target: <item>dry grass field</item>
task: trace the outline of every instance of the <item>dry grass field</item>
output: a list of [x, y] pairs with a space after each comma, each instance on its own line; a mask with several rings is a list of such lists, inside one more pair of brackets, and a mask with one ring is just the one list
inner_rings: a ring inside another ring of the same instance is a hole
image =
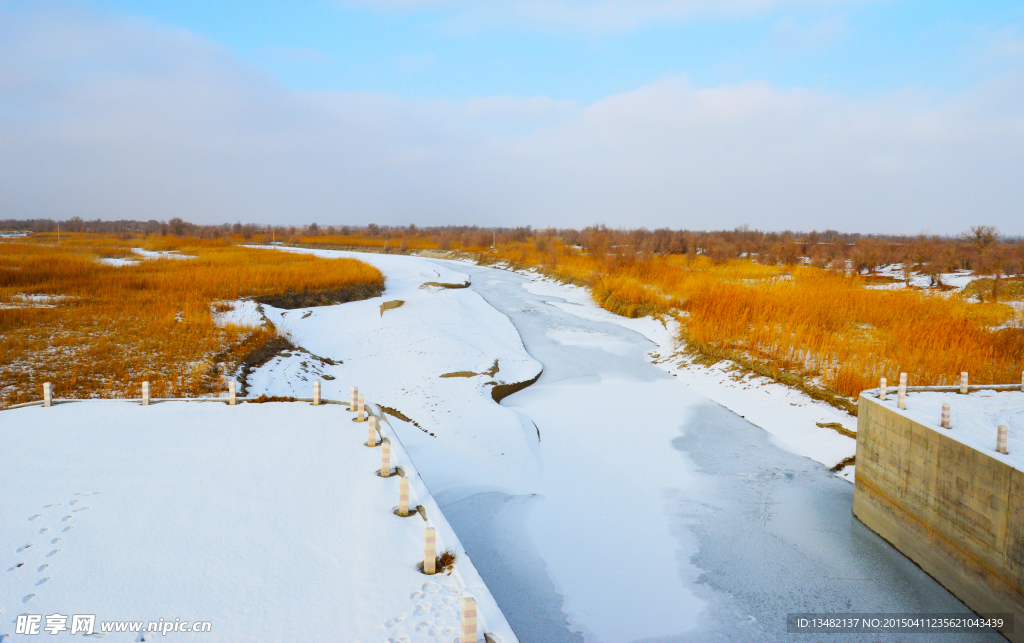
[[[557, 278], [590, 287], [597, 304], [623, 316], [672, 315], [681, 321], [681, 343], [705, 359], [730, 358], [769, 374], [790, 375], [841, 396], [854, 397], [863, 389], [876, 386], [881, 376], [895, 383], [900, 372], [907, 372], [913, 385], [953, 384], [963, 370], [969, 372], [973, 383], [1019, 382], [1024, 361], [1024, 333], [1019, 312], [1001, 303], [978, 303], [976, 297], [953, 295], [942, 289], [871, 289], [870, 277], [809, 266], [765, 265], [745, 258], [713, 261], [706, 255], [634, 253], [608, 248], [600, 254], [585, 252], [550, 236], [538, 235], [524, 242], [507, 241], [494, 248], [457, 241], [448, 247], [477, 257], [482, 263], [501, 262], [540, 269]], [[421, 246], [426, 250], [439, 245], [422, 234], [403, 243], [391, 238], [390, 248]], [[346, 246], [381, 248], [382, 238], [351, 235], [344, 239]], [[1007, 294], [1017, 283], [1009, 282]]]
[[[969, 372], [973, 383], [1019, 382], [1024, 364], [1024, 332], [1020, 313], [1003, 303], [978, 302], [992, 287], [982, 279], [959, 295], [945, 289], [871, 289], [871, 276], [802, 265], [765, 264], [742, 258], [712, 260], [707, 254], [657, 254], [609, 244], [590, 252], [563, 243], [559, 238], [539, 233], [524, 241], [505, 240], [490, 248], [491, 234], [480, 232], [447, 239], [420, 232], [385, 239], [380, 236], [300, 237], [305, 244], [335, 243], [355, 248], [400, 250], [447, 248], [472, 255], [483, 263], [507, 262], [515, 266], [537, 268], [556, 278], [589, 287], [598, 305], [623, 316], [672, 315], [681, 321], [681, 343], [706, 360], [728, 358], [781, 378], [791, 376], [840, 396], [854, 397], [863, 389], [877, 386], [880, 376], [896, 383], [899, 372], [907, 372], [912, 385], [954, 384], [963, 370]], [[1000, 291], [1008, 299], [1018, 299], [1019, 280], [1009, 280]]]
[[[383, 284], [381, 272], [363, 262], [347, 259], [323, 259], [305, 255], [244, 248], [224, 240], [203, 240], [172, 237], [127, 238], [84, 233], [61, 236], [59, 246], [55, 235], [43, 234], [0, 241], [0, 406], [39, 398], [43, 381], [53, 382], [58, 397], [137, 397], [141, 381], [150, 380], [153, 397], [184, 397], [215, 393], [225, 389], [222, 375], [276, 336], [276, 330], [269, 326], [245, 327], [216, 324], [214, 313], [224, 311], [232, 300], [273, 295], [285, 292], [333, 291]], [[141, 256], [134, 248], [161, 255]]]
[[973, 383], [1019, 382], [1024, 361], [1024, 337], [1018, 313], [1005, 304], [971, 302], [968, 298], [936, 291], [868, 289], [864, 277], [812, 267], [764, 265], [742, 258], [716, 263], [704, 256], [673, 255], [627, 256], [607, 255], [600, 260], [549, 240], [544, 243], [507, 244], [498, 252], [484, 255], [547, 270], [554, 275], [590, 286], [596, 303], [619, 315], [676, 314], [682, 323], [682, 340], [699, 353], [753, 360], [812, 380], [842, 396], [856, 396], [861, 390], [876, 386], [881, 376], [895, 383], [900, 372], [907, 372], [912, 385], [953, 384], [961, 371], [969, 371]]
[[[913, 385], [953, 384], [961, 371], [969, 371], [973, 383], [1019, 382], [1024, 361], [1024, 332], [1020, 313], [1004, 303], [978, 302], [989, 287], [983, 284], [960, 295], [947, 289], [874, 289], [870, 276], [816, 267], [694, 254], [638, 252], [626, 246], [608, 245], [584, 250], [542, 233], [521, 241], [505, 239], [491, 249], [492, 234], [481, 231], [459, 237], [409, 231], [399, 234], [387, 236], [365, 234], [293, 235], [285, 240], [305, 245], [387, 252], [452, 249], [477, 258], [481, 262], [536, 268], [558, 279], [588, 286], [597, 304], [620, 315], [674, 317], [681, 322], [681, 344], [706, 361], [728, 358], [789, 383], [807, 383], [832, 395], [852, 397], [884, 376], [894, 383], [900, 372], [907, 372]], [[59, 247], [53, 235], [41, 234], [0, 242], [0, 402], [8, 404], [35, 397], [41, 381], [52, 380], [64, 396], [136, 396], [138, 382], [149, 379], [157, 396], [205, 394], [222, 388], [221, 374], [274, 337], [273, 329], [218, 326], [210, 312], [222, 302], [240, 298], [326, 291], [382, 281], [378, 271], [362, 263], [248, 249], [233, 244], [241, 240], [156, 236], [137, 238], [91, 234], [65, 235]], [[132, 248], [186, 255], [191, 259], [141, 259]], [[1015, 295], [1019, 280], [1008, 280], [1000, 292]], [[134, 258], [133, 265], [112, 266], [101, 261]]]

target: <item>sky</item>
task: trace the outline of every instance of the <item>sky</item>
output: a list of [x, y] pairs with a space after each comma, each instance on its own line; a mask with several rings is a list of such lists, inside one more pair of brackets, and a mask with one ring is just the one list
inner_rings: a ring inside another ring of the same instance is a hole
[[0, 218], [181, 219], [206, 223], [566, 226], [727, 229], [742, 225], [765, 230], [835, 229], [854, 232], [955, 234], [977, 224], [994, 225], [1007, 235], [1024, 235], [1024, 3], [875, 0], [335, 0], [319, 2], [222, 2], [91, 0], [40, 3], [0, 1]]

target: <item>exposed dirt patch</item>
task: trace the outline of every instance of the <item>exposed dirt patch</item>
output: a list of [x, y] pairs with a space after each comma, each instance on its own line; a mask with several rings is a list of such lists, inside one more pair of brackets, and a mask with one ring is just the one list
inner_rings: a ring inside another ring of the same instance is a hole
[[389, 414], [405, 422], [410, 423], [425, 433], [433, 437], [437, 437], [433, 434], [425, 429], [415, 421], [405, 415], [396, 409], [381, 404], [377, 404], [382, 413]]
[[499, 371], [499, 360], [496, 358], [491, 368], [483, 372], [482, 374], [486, 374], [493, 378]]
[[262, 366], [280, 354], [297, 349], [288, 339], [278, 336], [263, 345], [243, 358], [240, 365], [238, 378], [241, 385], [239, 395], [244, 397], [247, 392], [248, 378], [254, 370]]
[[830, 469], [830, 471], [834, 472], [838, 472], [848, 466], [855, 464], [855, 455], [845, 458]]
[[293, 402], [297, 401], [297, 398], [286, 396], [268, 396], [264, 394], [256, 398], [246, 401], [249, 403], [256, 403], [258, 404], [272, 402]]
[[384, 311], [401, 307], [405, 303], [404, 300], [393, 300], [391, 301], [383, 302], [380, 307], [380, 314], [382, 318]]
[[288, 290], [282, 293], [254, 298], [255, 302], [283, 309], [292, 309], [332, 305], [355, 301], [363, 300], [379, 296], [384, 292], [384, 282], [362, 283], [334, 289], [307, 291], [298, 291]]
[[[499, 404], [501, 400], [510, 395], [524, 389], [537, 382], [543, 371], [542, 369], [535, 377], [530, 380], [516, 383], [506, 384], [499, 384], [495, 385], [491, 392], [493, 400]], [[539, 429], [538, 434], [539, 437]]]
[[[468, 371], [460, 371], [443, 374], [439, 377], [443, 378], [458, 377], [463, 377], [467, 378], [479, 375], [488, 375], [493, 378], [498, 373], [499, 369], [498, 359], [496, 359], [491, 368], [480, 373]], [[493, 384], [496, 382], [488, 382], [488, 384]]]
[[472, 284], [468, 281], [461, 284], [454, 283], [434, 282], [426, 282], [420, 287], [430, 286], [443, 288], [450, 289], [460, 289], [469, 287]]
[[[439, 574], [451, 571], [454, 567], [456, 560], [456, 553], [450, 550], [446, 550], [442, 554], [435, 556], [435, 574]], [[424, 572], [423, 567], [423, 563], [422, 561], [417, 564], [417, 569], [422, 573]]]
[[856, 439], [857, 435], [856, 432], [847, 429], [840, 424], [835, 422], [825, 423], [818, 422], [816, 425], [821, 428], [828, 428], [834, 430], [844, 436]]

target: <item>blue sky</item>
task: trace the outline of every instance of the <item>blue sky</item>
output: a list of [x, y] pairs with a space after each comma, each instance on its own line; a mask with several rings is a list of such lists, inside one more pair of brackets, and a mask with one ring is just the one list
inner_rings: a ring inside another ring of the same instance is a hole
[[1007, 234], [1024, 234], [1024, 2], [936, 0], [340, 0], [316, 3], [63, 0], [49, 3], [0, 1], [0, 181], [0, 217], [182, 218], [206, 222], [565, 225], [725, 228], [746, 224], [767, 229], [841, 229], [854, 231], [955, 233], [975, 224], [996, 224]]
[[175, 2], [162, 0], [93, 2], [94, 8], [145, 17], [164, 25], [183, 28], [208, 37], [291, 88], [309, 90], [368, 91], [423, 98], [465, 98], [490, 95], [545, 96], [588, 103], [672, 75], [687, 74], [698, 87], [762, 79], [780, 88], [807, 87], [864, 96], [913, 84], [940, 92], [958, 92], [980, 77], [998, 71], [1001, 62], [986, 57], [986, 47], [1002, 33], [1012, 37], [1024, 19], [1024, 3], [1004, 1], [968, 2], [946, 0], [779, 3], [764, 10], [742, 9], [726, 14], [713, 11], [646, 16], [623, 16], [620, 24], [590, 25], [576, 15], [553, 21], [519, 19], [508, 11], [478, 9], [473, 3], [235, 2]]

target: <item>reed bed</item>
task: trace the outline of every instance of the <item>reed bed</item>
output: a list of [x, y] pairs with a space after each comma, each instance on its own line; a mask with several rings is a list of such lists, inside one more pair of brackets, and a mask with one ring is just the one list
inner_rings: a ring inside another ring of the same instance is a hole
[[764, 265], [743, 258], [714, 263], [704, 255], [646, 255], [606, 252], [597, 258], [549, 238], [501, 245], [496, 252], [485, 248], [464, 248], [478, 255], [483, 263], [503, 261], [520, 266], [538, 268], [557, 278], [589, 286], [594, 300], [606, 310], [625, 316], [674, 315], [681, 321], [680, 340], [693, 351], [711, 355], [730, 354], [807, 378], [831, 392], [853, 398], [862, 390], [877, 386], [881, 376], [895, 383], [900, 372], [907, 372], [913, 385], [952, 385], [963, 370], [970, 373], [972, 384], [1019, 382], [1024, 361], [1024, 335], [1019, 314], [1004, 304], [978, 303], [937, 291], [868, 289], [864, 277], [817, 268]]
[[[202, 240], [170, 237], [124, 238], [83, 233], [57, 236], [44, 234], [0, 242], [0, 404], [7, 405], [38, 398], [42, 382], [53, 381], [58, 397], [137, 397], [141, 381], [150, 380], [153, 397], [188, 397], [220, 392], [224, 387], [223, 376], [234, 369], [242, 358], [276, 337], [276, 330], [268, 325], [243, 326], [218, 324], [214, 311], [225, 311], [233, 300], [292, 291], [327, 290], [362, 284], [381, 284], [384, 278], [375, 268], [353, 259], [324, 259], [308, 255], [243, 248], [224, 240]], [[187, 257], [143, 259], [132, 248]], [[102, 260], [134, 261], [131, 265], [107, 265]]]

